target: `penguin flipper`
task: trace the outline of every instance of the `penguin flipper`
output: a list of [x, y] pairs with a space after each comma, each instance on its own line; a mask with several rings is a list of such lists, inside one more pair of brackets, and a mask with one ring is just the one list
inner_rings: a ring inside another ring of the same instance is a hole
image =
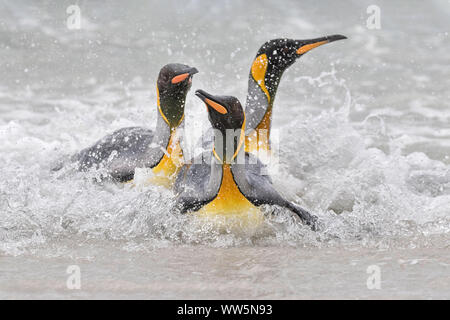
[[96, 142], [95, 144], [82, 150], [73, 156], [71, 160], [77, 163], [79, 171], [86, 171], [92, 168], [103, 168], [108, 176], [114, 180], [122, 182], [133, 179], [134, 175], [134, 170], [142, 160], [154, 138], [154, 134], [152, 130], [139, 127], [126, 127], [118, 130]]
[[185, 213], [191, 211], [196, 211], [215, 198], [219, 190], [222, 177], [222, 171], [214, 170], [212, 160], [210, 153], [205, 153], [189, 161], [191, 164], [185, 164], [179, 172], [174, 186], [174, 190], [177, 195], [175, 210], [177, 210], [181, 213]]
[[293, 212], [297, 214], [304, 224], [310, 226], [313, 231], [318, 231], [319, 226], [318, 224], [318, 220], [317, 216], [313, 215], [304, 209], [297, 205], [288, 201], [286, 201], [286, 205], [285, 207], [289, 209]]
[[301, 219], [303, 223], [310, 226], [313, 231], [317, 230], [317, 217], [297, 205], [290, 202], [282, 197], [275, 189], [269, 176], [267, 175], [263, 175], [260, 173], [265, 171], [265, 166], [254, 156], [248, 153], [247, 152], [245, 157], [246, 163], [244, 164], [233, 164], [232, 169], [233, 177], [243, 195], [256, 206], [259, 206], [264, 204], [275, 205], [286, 208], [292, 211]]

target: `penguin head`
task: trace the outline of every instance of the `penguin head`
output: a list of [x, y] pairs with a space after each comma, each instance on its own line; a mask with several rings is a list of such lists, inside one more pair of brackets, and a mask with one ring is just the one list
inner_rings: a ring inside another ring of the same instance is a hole
[[184, 112], [184, 108], [186, 96], [192, 84], [192, 79], [194, 74], [198, 73], [197, 69], [184, 64], [172, 63], [164, 66], [160, 71], [157, 82], [158, 107], [159, 107], [161, 114], [170, 127], [174, 127], [178, 126], [183, 118]]
[[219, 130], [224, 134], [228, 128], [233, 130], [242, 129], [245, 119], [245, 115], [241, 104], [237, 98], [232, 96], [224, 96], [212, 95], [202, 90], [197, 90], [195, 94], [206, 104], [209, 119], [213, 128]]
[[319, 38], [304, 40], [282, 39], [276, 39], [270, 40], [263, 44], [256, 55], [259, 56], [266, 53], [269, 64], [271, 64], [278, 69], [284, 70], [293, 64], [296, 60], [307, 52], [321, 45], [339, 40], [346, 39], [346, 37], [342, 35], [332, 35]]
[[241, 150], [245, 139], [245, 114], [240, 102], [236, 97], [230, 96], [218, 96], [212, 95], [202, 90], [197, 90], [195, 94], [205, 103], [208, 112], [209, 120], [215, 132], [214, 137], [214, 144], [213, 153], [215, 157], [220, 163], [229, 164], [233, 163]]
[[263, 90], [267, 89], [267, 93], [269, 100], [273, 100], [279, 82], [284, 71], [296, 61], [296, 60], [309, 51], [321, 45], [339, 40], [346, 39], [346, 37], [342, 35], [332, 35], [319, 38], [304, 40], [282, 39], [276, 39], [270, 40], [263, 44], [258, 51], [251, 68], [251, 74], [253, 78], [260, 86], [264, 84], [265, 88]]

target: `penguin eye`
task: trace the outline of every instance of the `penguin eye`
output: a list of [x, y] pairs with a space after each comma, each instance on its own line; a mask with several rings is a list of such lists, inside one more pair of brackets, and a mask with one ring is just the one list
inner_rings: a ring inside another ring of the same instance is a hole
[[161, 77], [163, 82], [167, 82], [169, 79], [168, 75], [164, 74], [165, 75], [161, 75], [163, 76]]
[[283, 53], [285, 54], [289, 54], [290, 53], [290, 49], [286, 47], [285, 46], [282, 50]]

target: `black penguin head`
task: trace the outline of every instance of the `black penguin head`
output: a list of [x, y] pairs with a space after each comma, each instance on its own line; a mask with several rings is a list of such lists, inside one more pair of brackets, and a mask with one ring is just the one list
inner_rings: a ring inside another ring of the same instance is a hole
[[192, 78], [194, 74], [198, 73], [197, 69], [184, 64], [172, 63], [164, 66], [160, 71], [157, 82], [158, 104], [160, 111], [165, 119], [171, 127], [175, 127], [179, 125], [184, 115], [184, 108], [186, 96], [192, 84]]
[[266, 53], [269, 64], [271, 64], [279, 69], [284, 70], [294, 63], [301, 56], [312, 49], [327, 43], [333, 42], [339, 40], [346, 39], [346, 37], [342, 35], [332, 35], [319, 38], [304, 40], [282, 39], [276, 39], [270, 40], [263, 44], [256, 55], [259, 56]]
[[[319, 46], [342, 39], [346, 39], [346, 37], [341, 35], [333, 35], [314, 39], [304, 40], [282, 39], [276, 39], [270, 40], [263, 44], [258, 51], [255, 59], [252, 65], [251, 73], [253, 76], [254, 80], [260, 83], [264, 79], [267, 90], [271, 100], [273, 101], [279, 82], [284, 71], [296, 61], [296, 60], [307, 52]], [[263, 70], [263, 74], [261, 74], [261, 70]]]
[[212, 95], [202, 90], [197, 90], [195, 94], [205, 103], [208, 111], [209, 119], [213, 128], [225, 133], [227, 129], [237, 130], [238, 129], [242, 129], [245, 119], [245, 115], [241, 104], [237, 98], [232, 96], [218, 96]]
[[214, 145], [213, 152], [219, 163], [228, 164], [234, 163], [239, 154], [242, 155], [245, 153], [239, 153], [244, 143], [245, 137], [245, 114], [241, 105], [238, 99], [232, 96], [214, 96], [202, 90], [197, 90], [196, 94], [201, 100], [205, 102], [211, 124], [215, 132], [214, 135]]

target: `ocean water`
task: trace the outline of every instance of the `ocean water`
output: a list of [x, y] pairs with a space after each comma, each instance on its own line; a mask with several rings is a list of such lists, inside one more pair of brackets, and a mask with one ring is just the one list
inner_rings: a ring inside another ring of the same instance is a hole
[[[131, 1], [1, 1], [0, 8], [0, 298], [192, 298], [343, 298], [352, 299], [383, 298], [450, 298], [450, 6], [449, 0], [421, 1], [245, 1]], [[119, 128], [131, 125], [154, 127], [156, 116], [156, 77], [162, 65], [171, 62], [185, 63], [198, 68], [186, 106], [186, 150], [191, 150], [208, 124], [203, 104], [192, 94], [195, 89], [236, 96], [245, 102], [249, 67], [259, 46], [268, 39], [283, 37], [305, 39], [339, 33], [350, 38], [312, 50], [286, 71], [278, 90], [274, 111], [274, 149], [279, 162], [270, 170], [278, 190], [290, 199], [314, 212], [322, 222], [322, 229], [316, 233], [299, 224], [286, 212], [278, 210], [274, 216], [268, 214], [263, 225], [253, 229], [223, 228], [185, 216], [175, 216], [169, 211], [174, 201], [172, 192], [157, 186], [135, 187], [96, 182], [96, 173], [50, 172], [56, 163]], [[81, 14], [81, 29], [69, 29], [67, 23], [69, 5], [77, 5]], [[375, 4], [380, 10], [380, 29], [367, 28], [367, 8]], [[68, 287], [70, 265], [80, 268], [80, 290]], [[375, 271], [379, 286], [371, 286]]]

